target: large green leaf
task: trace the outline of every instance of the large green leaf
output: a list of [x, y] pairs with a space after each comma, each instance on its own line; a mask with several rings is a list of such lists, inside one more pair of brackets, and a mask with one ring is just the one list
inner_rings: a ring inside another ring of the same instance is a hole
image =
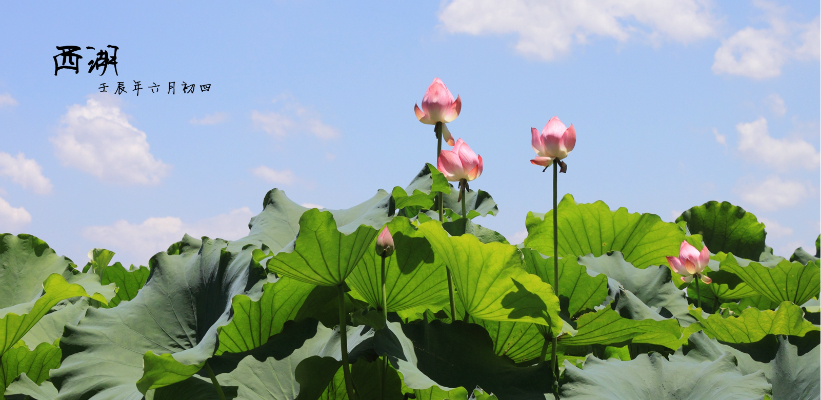
[[612, 359], [605, 361], [589, 356], [581, 369], [567, 363], [565, 373], [568, 382], [562, 386], [562, 398], [570, 400], [597, 399], [712, 400], [739, 400], [762, 399], [770, 393], [770, 385], [761, 372], [744, 376], [738, 369], [734, 355], [728, 353], [709, 363], [669, 362], [660, 353], [653, 353], [649, 355], [642, 354], [630, 361], [623, 361]]
[[115, 252], [105, 249], [96, 248], [88, 251], [88, 256], [90, 260], [83, 269], [83, 272], [89, 272], [96, 274], [102, 278], [106, 269], [108, 268], [111, 260], [115, 254]]
[[0, 287], [0, 315], [4, 314], [2, 310], [9, 307], [35, 300], [39, 297], [43, 289], [43, 282], [52, 274], [61, 274], [65, 278], [69, 278], [71, 274], [70, 260], [62, 256], [58, 256], [45, 242], [31, 235], [23, 234], [18, 235], [6, 234], [0, 234]]
[[[577, 204], [571, 195], [567, 193], [558, 205], [558, 256], [563, 257], [591, 255], [600, 256], [612, 251], [622, 251], [624, 258], [638, 268], [645, 268], [651, 265], [666, 265], [666, 256], [678, 256], [680, 245], [685, 236], [685, 232], [675, 224], [663, 222], [657, 215], [649, 214], [628, 213], [625, 207], [612, 212], [607, 205], [601, 201], [590, 204]], [[542, 216], [538, 216], [532, 212], [528, 214], [526, 221], [528, 236], [523, 244], [549, 256], [553, 256], [553, 219], [552, 210]]]
[[[593, 276], [597, 272], [589, 273], [587, 267], [579, 264], [575, 257], [559, 258], [559, 297], [562, 307], [562, 311], [566, 311], [570, 317], [575, 318], [579, 313], [591, 310], [596, 306], [601, 305], [607, 296], [608, 290], [607, 278], [603, 275]], [[552, 257], [547, 257], [529, 248], [523, 248], [522, 251], [527, 272], [538, 275], [543, 281], [554, 286], [554, 262]]]
[[[56, 399], [58, 392], [51, 382], [45, 381], [39, 385], [33, 381], [24, 373], [16, 380], [10, 384], [5, 393], [8, 399], [18, 399], [29, 400], [24, 396], [28, 396], [33, 399], [38, 400], [52, 400]], [[15, 395], [17, 397], [11, 397]]]
[[64, 327], [68, 324], [76, 325], [84, 316], [90, 302], [88, 297], [82, 297], [63, 300], [56, 305], [45, 315], [24, 335], [22, 339], [28, 346], [33, 347], [43, 343], [53, 343], [63, 335]]
[[[52, 372], [51, 379], [60, 391], [60, 399], [140, 399], [143, 395], [136, 385], [145, 374], [146, 379], [139, 384], [141, 388], [152, 387], [156, 383], [169, 383], [164, 374], [158, 374], [150, 366], [158, 366], [181, 379], [190, 373], [193, 365], [201, 365], [215, 353], [217, 341], [217, 329], [230, 321], [230, 299], [252, 286], [257, 276], [249, 276], [252, 247], [236, 254], [226, 250], [228, 242], [205, 238], [201, 241], [186, 235], [174, 256], [161, 252], [150, 258], [151, 274], [145, 286], [134, 299], [111, 309], [88, 309], [85, 318], [76, 326], [67, 325], [60, 343], [64, 356], [61, 368]], [[96, 368], [87, 368], [92, 363]]]
[[[425, 236], [414, 227], [406, 217], [396, 217], [387, 225], [392, 235], [395, 246], [395, 252], [385, 259], [388, 310], [393, 312], [420, 306], [440, 304], [448, 301], [448, 293], [446, 271], [443, 263], [434, 257], [433, 249]], [[347, 279], [347, 283], [373, 307], [381, 307], [382, 301], [381, 270], [382, 257], [374, 250], [375, 240], [368, 247], [358, 266]]]
[[428, 390], [434, 386], [445, 391], [457, 387], [474, 388], [478, 386], [502, 398], [545, 398], [541, 395], [551, 390], [552, 378], [548, 362], [528, 367], [517, 367], [509, 357], [496, 355], [493, 343], [485, 330], [480, 326], [459, 321], [448, 324], [437, 321], [427, 324], [420, 320], [409, 324], [389, 323], [388, 328], [377, 331], [374, 338], [377, 354], [387, 353], [393, 367], [401, 374], [405, 385], [412, 389]]
[[316, 285], [327, 286], [334, 286], [342, 284], [367, 251], [375, 251], [371, 245], [379, 231], [369, 226], [361, 225], [353, 232], [347, 235], [340, 232], [333, 216], [330, 212], [321, 212], [315, 208], [303, 214], [299, 222], [300, 230], [294, 245], [268, 259], [267, 266], [270, 271], [292, 277], [298, 280]]
[[19, 314], [10, 312], [0, 316], [0, 351], [0, 357], [20, 340], [49, 310], [62, 300], [74, 297], [83, 296], [88, 297], [88, 293], [78, 284], [69, 284], [60, 274], [51, 274], [45, 281], [43, 285], [45, 294], [32, 302], [23, 305], [26, 307], [11, 307], [3, 310], [25, 311]]
[[[644, 343], [661, 345], [673, 349], [680, 347], [680, 340], [682, 333], [681, 327], [675, 319], [632, 319], [623, 317], [609, 306], [599, 311], [582, 315], [577, 322], [577, 334], [571, 337], [563, 338], [559, 343], [566, 346], [603, 345], [622, 345], [626, 343]], [[627, 290], [621, 293], [629, 293]]]
[[[230, 243], [229, 250], [234, 251], [239, 251], [250, 244], [257, 246], [264, 251], [279, 252], [295, 239], [299, 230], [299, 221], [304, 212], [310, 209], [298, 204], [287, 198], [284, 192], [278, 189], [272, 189], [266, 195], [263, 201], [263, 211], [249, 221], [250, 232], [248, 236]], [[378, 230], [392, 218], [394, 211], [391, 205], [392, 201], [390, 194], [380, 189], [372, 198], [351, 208], [339, 210], [324, 210], [331, 213], [341, 233], [350, 233], [354, 231], [361, 225], [366, 225]]]
[[280, 332], [286, 321], [295, 319], [298, 312], [308, 296], [316, 286], [283, 276], [276, 283], [265, 283], [261, 298], [255, 301], [248, 296], [240, 294], [235, 296], [232, 301], [233, 317], [230, 323], [219, 329], [219, 346], [216, 355], [228, 352], [238, 353], [256, 348], [267, 342], [269, 337]]
[[777, 352], [769, 362], [760, 362], [755, 360], [748, 354], [710, 338], [702, 333], [697, 333], [690, 337], [690, 344], [676, 351], [674, 355], [670, 355], [670, 361], [685, 361], [699, 364], [716, 360], [727, 352], [736, 357], [739, 371], [744, 375], [762, 371], [772, 386], [772, 400], [817, 399], [819, 396], [819, 373], [821, 373], [821, 348], [818, 344], [817, 337], [812, 339], [811, 349], [803, 348], [802, 343], [792, 343], [799, 342], [798, 338], [778, 336], [777, 341]]
[[[41, 343], [33, 351], [24, 345], [15, 347], [6, 352], [0, 359], [0, 382], [4, 391], [19, 375], [24, 373], [33, 380], [35, 384], [39, 385], [48, 378], [50, 369], [57, 368], [60, 364], [61, 353], [59, 347], [48, 343]], [[3, 392], [0, 392], [1, 398]]]
[[733, 254], [747, 259], [758, 260], [760, 255], [764, 251], [766, 234], [764, 224], [759, 222], [755, 216], [742, 208], [727, 202], [710, 201], [702, 205], [691, 208], [677, 218], [676, 222], [685, 221], [690, 232], [702, 235], [704, 243], [712, 253], [724, 252]]
[[578, 263], [587, 267], [588, 271], [593, 274], [598, 273], [602, 274], [611, 280], [610, 285], [612, 290], [621, 286], [629, 291], [645, 304], [657, 313], [677, 318], [684, 327], [695, 321], [689, 314], [688, 305], [683, 293], [673, 284], [671, 270], [666, 264], [656, 267], [648, 267], [644, 269], [636, 268], [625, 260], [622, 252], [613, 252], [599, 257], [585, 256], [578, 258]]
[[472, 318], [470, 322], [484, 327], [487, 331], [493, 342], [495, 355], [506, 356], [512, 359], [515, 363], [519, 363], [538, 358], [542, 349], [544, 342], [544, 337], [538, 328], [536, 324], [531, 323], [496, 321], [490, 321]]
[[[465, 194], [465, 205], [467, 213], [467, 218], [471, 219], [478, 216], [494, 215], [498, 214], [498, 207], [490, 194], [481, 190], [475, 190], [470, 189]], [[451, 210], [461, 216], [462, 203], [458, 201], [459, 190], [453, 190], [448, 194], [443, 195], [444, 207]]]
[[821, 272], [818, 261], [811, 261], [804, 265], [799, 262], [793, 262], [782, 260], [772, 268], [753, 261], [744, 268], [736, 262], [730, 254], [726, 263], [722, 263], [721, 269], [739, 277], [749, 286], [757, 292], [775, 302], [780, 303], [784, 301], [789, 301], [799, 305], [814, 297], [818, 297], [821, 286], [819, 282], [819, 276]]
[[143, 266], [128, 271], [118, 262], [113, 265], [106, 268], [102, 275], [102, 284], [114, 283], [117, 288], [116, 296], [108, 302], [108, 307], [115, 307], [122, 302], [132, 300], [147, 281], [150, 274], [150, 270]]
[[392, 195], [396, 209], [400, 210], [399, 215], [410, 217], [416, 215], [421, 209], [429, 209], [433, 208], [435, 195], [440, 192], [447, 193], [451, 193], [451, 187], [442, 173], [437, 170], [436, 167], [427, 163], [406, 188], [396, 187], [392, 190]]
[[[389, 366], [387, 372], [383, 369], [381, 361], [368, 362], [361, 358], [351, 366], [351, 375], [353, 384], [360, 399], [404, 400], [406, 397], [403, 395], [401, 378], [394, 369]], [[320, 397], [320, 400], [345, 400], [349, 399], [346, 392], [343, 371], [340, 367], [334, 376], [332, 381]], [[382, 391], [382, 375], [386, 372], [385, 380], [384, 397]]]
[[710, 337], [726, 343], [752, 343], [760, 341], [767, 335], [785, 335], [804, 336], [807, 332], [820, 330], [819, 328], [803, 318], [803, 312], [801, 308], [785, 300], [775, 311], [769, 310], [759, 310], [755, 308], [745, 308], [738, 317], [723, 317], [716, 314], [710, 315], [705, 319], [700, 310], [691, 310], [691, 314], [697, 319], [702, 326], [705, 333]]
[[559, 300], [553, 293], [552, 287], [537, 276], [526, 272], [519, 250], [515, 246], [494, 242], [483, 244], [473, 235], [450, 237], [438, 221], [430, 221], [420, 225], [419, 230], [428, 238], [437, 259], [441, 259], [451, 269], [456, 293], [472, 317], [489, 320], [527, 322], [550, 326], [555, 331], [561, 331], [563, 323], [558, 314], [560, 310]]

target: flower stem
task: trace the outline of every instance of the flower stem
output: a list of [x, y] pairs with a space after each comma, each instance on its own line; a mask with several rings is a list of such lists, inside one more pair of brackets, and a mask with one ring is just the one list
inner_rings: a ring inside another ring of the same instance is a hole
[[699, 277], [697, 273], [694, 277], [694, 282], [696, 286], [697, 298], [697, 303], [699, 308], [701, 308], [700, 288], [699, 281]]
[[206, 360], [205, 367], [206, 371], [211, 379], [212, 383], [215, 388], [220, 400], [226, 400], [226, 398], [222, 389], [213, 371], [207, 361]]
[[[454, 296], [452, 275], [450, 269], [446, 265], [446, 271], [448, 284], [451, 315], [451, 320], [455, 321], [456, 317]], [[437, 154], [436, 158], [438, 166], [438, 159], [441, 152], [442, 144], [442, 122], [437, 122], [434, 129], [437, 139]], [[443, 223], [444, 216], [443, 212], [444, 208], [443, 201], [443, 195], [440, 191], [437, 195], [438, 201], [438, 211], [439, 221]]]
[[[549, 344], [548, 337], [544, 337], [543, 345], [541, 351], [539, 362], [541, 364], [546, 362], [546, 358], [547, 350]], [[550, 335], [550, 329], [548, 326], [548, 335]]]
[[466, 219], [466, 189], [467, 183], [465, 180], [461, 180], [463, 181], [460, 181], [460, 197], [461, 201], [462, 217]]
[[346, 320], [344, 294], [343, 284], [337, 285], [338, 291], [339, 315], [340, 342], [343, 371], [346, 386], [346, 390], [349, 399], [355, 400], [348, 358], [347, 341]]
[[[387, 310], [386, 277], [386, 269], [385, 264], [386, 256], [383, 254], [381, 257], [381, 267], [382, 311], [386, 326], [388, 322], [387, 319]], [[382, 399], [386, 398], [385, 397], [385, 386], [386, 376], [388, 368], [388, 361], [387, 354], [383, 354], [382, 357], [383, 369], [382, 374], [381, 385]]]
[[[553, 241], [554, 253], [553, 257], [554, 261], [554, 279], [553, 284], [554, 293], [558, 299], [559, 293], [559, 279], [558, 256], [558, 243], [557, 192], [558, 162], [557, 164], [554, 160], [553, 167]], [[551, 354], [552, 368], [554, 376], [554, 397], [558, 400], [558, 375], [557, 344], [557, 335], [553, 334], [552, 337], [552, 349]]]

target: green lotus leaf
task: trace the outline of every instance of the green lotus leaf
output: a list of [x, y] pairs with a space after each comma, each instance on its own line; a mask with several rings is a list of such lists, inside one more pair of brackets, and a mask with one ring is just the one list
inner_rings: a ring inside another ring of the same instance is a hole
[[673, 349], [679, 348], [681, 341], [682, 331], [678, 322], [674, 319], [654, 319], [650, 318], [638, 320], [623, 317], [609, 306], [599, 311], [582, 315], [576, 323], [577, 335], [560, 339], [560, 344], [565, 346], [602, 345], [621, 345], [625, 343], [644, 343], [661, 345]]
[[[474, 191], [471, 189], [465, 192], [465, 204], [468, 220], [479, 216], [494, 215], [498, 214], [498, 207], [490, 194], [481, 190]], [[459, 190], [453, 190], [448, 194], [443, 195], [444, 208], [452, 210], [455, 215], [461, 216], [462, 203], [458, 200]]]
[[510, 358], [496, 354], [493, 343], [485, 330], [481, 326], [456, 321], [450, 324], [434, 321], [428, 324], [417, 321], [409, 324], [389, 323], [388, 328], [376, 332], [374, 338], [376, 354], [388, 354], [391, 364], [402, 376], [404, 384], [410, 389], [428, 391], [434, 387], [446, 392], [454, 388], [481, 388], [502, 398], [525, 398], [551, 392], [552, 380], [549, 363], [526, 367], [517, 366]]
[[0, 287], [0, 315], [4, 314], [2, 310], [9, 307], [35, 300], [39, 297], [43, 289], [43, 282], [52, 274], [61, 274], [65, 279], [71, 276], [71, 261], [63, 256], [59, 256], [43, 241], [34, 236], [25, 234], [16, 235], [8, 234], [0, 234], [0, 282], [4, 282]]
[[[236, 241], [231, 242], [228, 249], [233, 252], [238, 252], [250, 244], [258, 247], [265, 251], [279, 252], [295, 239], [300, 228], [299, 222], [303, 214], [309, 209], [298, 204], [287, 198], [284, 192], [278, 189], [273, 189], [266, 194], [263, 203], [263, 211], [251, 219], [249, 225], [250, 231], [249, 235]], [[394, 211], [391, 206], [391, 195], [383, 190], [379, 190], [372, 198], [351, 208], [339, 210], [324, 210], [331, 213], [341, 233], [350, 233], [354, 231], [361, 225], [369, 226], [375, 229], [379, 229], [392, 218]]]
[[449, 221], [442, 223], [442, 228], [452, 236], [461, 236], [466, 234], [470, 234], [477, 237], [481, 243], [497, 242], [505, 244], [509, 244], [505, 237], [499, 233], [475, 223], [469, 218], [463, 218], [460, 216], [455, 216]]
[[710, 315], [706, 318], [702, 317], [700, 309], [691, 310], [691, 314], [697, 319], [703, 328], [704, 333], [711, 337], [726, 343], [752, 343], [760, 341], [767, 335], [783, 335], [804, 336], [807, 332], [820, 330], [819, 328], [803, 318], [803, 312], [800, 307], [787, 301], [779, 305], [778, 310], [759, 310], [755, 308], [745, 308], [739, 316], [725, 317], [716, 314]]
[[733, 254], [747, 259], [758, 260], [760, 255], [764, 251], [766, 234], [764, 224], [759, 222], [755, 216], [742, 208], [725, 201], [720, 203], [712, 200], [702, 205], [694, 207], [686, 211], [676, 219], [676, 222], [685, 221], [690, 232], [701, 234], [705, 244], [712, 253], [724, 252]]
[[[53, 344], [45, 343], [41, 343], [33, 351], [23, 344], [12, 348], [2, 355], [0, 359], [0, 383], [2, 383], [4, 391], [16, 378], [22, 374], [26, 374], [37, 386], [49, 378], [49, 370], [59, 367], [60, 363], [61, 353], [60, 348]], [[0, 391], [0, 398], [4, 393]]]
[[735, 357], [731, 354], [725, 354], [714, 361], [697, 364], [688, 362], [669, 362], [659, 353], [642, 354], [630, 361], [623, 361], [612, 359], [605, 361], [589, 356], [581, 369], [566, 363], [565, 375], [567, 382], [562, 387], [562, 398], [570, 400], [595, 399], [644, 399], [673, 400], [677, 399], [702, 400], [724, 399], [735, 400], [764, 399], [770, 392], [771, 387], [762, 372], [744, 375], [737, 369]]
[[416, 400], [463, 400], [469, 397], [466, 389], [461, 387], [448, 390], [443, 390], [436, 386], [426, 389], [415, 389], [413, 390]]
[[809, 253], [802, 248], [804, 247], [799, 247], [790, 257], [789, 261], [796, 261], [801, 263], [805, 265], [810, 262], [819, 260], [819, 258]]
[[[392, 312], [423, 306], [439, 304], [448, 301], [446, 270], [442, 262], [435, 259], [433, 249], [425, 236], [414, 227], [406, 217], [395, 217], [387, 226], [391, 233], [395, 244], [395, 252], [385, 259], [388, 309]], [[381, 266], [382, 258], [374, 251], [375, 239], [368, 246], [358, 266], [348, 277], [347, 282], [368, 304], [375, 308], [382, 306]]]
[[0, 353], [0, 358], [14, 345], [53, 307], [62, 300], [80, 296], [89, 297], [81, 285], [69, 284], [60, 274], [51, 274], [45, 281], [43, 287], [45, 294], [33, 302], [27, 303], [20, 307], [11, 307], [1, 310], [0, 312], [9, 310], [16, 311], [24, 311], [20, 313], [10, 312], [4, 314], [0, 313], [0, 342], [2, 346]]
[[510, 357], [516, 363], [520, 363], [538, 358], [544, 344], [544, 337], [536, 324], [530, 323], [495, 321], [490, 321], [472, 318], [471, 323], [479, 325], [486, 329], [493, 342], [495, 355]]
[[643, 269], [635, 268], [631, 263], [627, 262], [621, 252], [616, 251], [599, 257], [585, 256], [578, 258], [578, 264], [586, 266], [589, 274], [602, 274], [611, 280], [610, 285], [614, 289], [620, 286], [628, 290], [642, 302], [658, 313], [674, 317], [679, 320], [682, 327], [696, 321], [693, 317], [689, 315], [688, 304], [682, 292], [674, 285], [671, 271], [666, 263], [657, 267], [648, 267]]
[[[404, 400], [405, 398], [402, 388], [402, 383], [401, 378], [394, 369], [389, 366], [385, 379], [385, 388], [384, 397], [382, 394], [382, 376], [384, 372], [381, 361], [372, 362], [368, 362], [361, 358], [351, 366], [351, 375], [353, 384], [360, 399]], [[319, 398], [321, 400], [347, 400], [348, 398], [345, 387], [343, 371], [340, 367], [326, 389]]]
[[[562, 310], [567, 312], [570, 317], [575, 318], [581, 313], [592, 310], [596, 306], [601, 305], [607, 296], [608, 291], [607, 278], [603, 275], [597, 275], [594, 271], [592, 275], [585, 266], [579, 264], [575, 257], [559, 258], [559, 297], [562, 304]], [[527, 248], [522, 248], [527, 272], [538, 275], [545, 282], [552, 286], [554, 282], [554, 263], [552, 257], [546, 257], [534, 250]]]
[[150, 389], [154, 389], [170, 385], [187, 379], [202, 369], [206, 361], [200, 363], [189, 365], [183, 364], [178, 361], [169, 353], [156, 355], [150, 350], [143, 355], [143, 364], [144, 374], [136, 383], [138, 390], [143, 393]]
[[84, 297], [61, 300], [45, 315], [24, 335], [22, 339], [27, 345], [32, 347], [44, 343], [53, 343], [62, 336], [65, 326], [69, 324], [76, 325], [84, 316], [90, 304], [89, 298]]
[[97, 275], [102, 278], [104, 274], [105, 269], [107, 269], [111, 260], [115, 254], [115, 252], [105, 249], [95, 248], [88, 252], [90, 260], [83, 269], [84, 274], [90, 272]]
[[[149, 390], [144, 397], [145, 400], [221, 400], [212, 382], [209, 377], [201, 377], [196, 375], [181, 382], [155, 389]], [[229, 374], [221, 374], [216, 377], [227, 400], [232, 400], [237, 398], [237, 387]]]
[[147, 267], [141, 266], [128, 271], [118, 262], [113, 265], [106, 268], [103, 273], [102, 278], [102, 285], [114, 283], [117, 289], [116, 296], [108, 302], [108, 307], [115, 307], [122, 302], [132, 300], [147, 281], [151, 271]]
[[58, 393], [52, 382], [45, 381], [38, 385], [38, 384], [34, 382], [24, 373], [19, 376], [19, 378], [10, 384], [5, 394], [8, 400], [21, 398], [27, 400], [26, 396], [36, 400], [53, 400], [57, 398]]
[[370, 226], [362, 225], [350, 234], [344, 234], [339, 231], [333, 216], [330, 212], [321, 212], [313, 208], [303, 214], [299, 222], [300, 230], [293, 247], [277, 254], [266, 261], [269, 271], [288, 276], [298, 280], [316, 285], [327, 286], [335, 286], [343, 283], [367, 251], [373, 252], [372, 242], [379, 232]]
[[694, 363], [701, 363], [705, 361], [714, 361], [726, 353], [730, 353], [736, 357], [740, 372], [745, 375], [762, 371], [772, 386], [773, 400], [804, 399], [813, 399], [818, 398], [819, 388], [819, 381], [818, 377], [821, 372], [821, 362], [817, 335], [808, 341], [809, 346], [805, 346], [802, 338], [780, 336], [773, 341], [777, 344], [777, 352], [767, 361], [756, 361], [748, 354], [710, 338], [702, 333], [697, 333], [690, 338], [690, 344], [676, 351], [674, 355], [670, 355], [670, 361], [686, 361]]
[[431, 209], [434, 203], [433, 198], [436, 194], [425, 193], [419, 190], [414, 190], [411, 195], [408, 195], [406, 191], [398, 186], [392, 190], [391, 194], [395, 202], [395, 208], [400, 209], [409, 208], [413, 210], [426, 209]]
[[[600, 201], [590, 204], [577, 204], [571, 195], [567, 193], [558, 205], [558, 256], [563, 257], [571, 257], [589, 255], [600, 256], [612, 251], [623, 252], [625, 260], [642, 269], [652, 265], [666, 265], [666, 256], [678, 256], [681, 243], [685, 238], [685, 233], [677, 224], [663, 222], [657, 215], [649, 214], [628, 213], [625, 207], [612, 212], [607, 205]], [[553, 219], [553, 210], [542, 216], [529, 212], [526, 221], [528, 235], [523, 245], [549, 256], [553, 256]]]
[[232, 301], [233, 317], [230, 323], [219, 329], [219, 348], [215, 354], [219, 355], [225, 352], [238, 353], [256, 348], [266, 343], [271, 336], [280, 332], [286, 321], [296, 319], [297, 314], [311, 292], [316, 286], [287, 277], [283, 277], [274, 283], [265, 283], [261, 298], [255, 301], [248, 296], [240, 294], [235, 296]]
[[[177, 254], [158, 253], [150, 259], [151, 273], [145, 286], [134, 299], [111, 309], [87, 309], [85, 318], [77, 326], [67, 325], [60, 344], [64, 357], [61, 368], [51, 372], [51, 380], [59, 390], [61, 399], [140, 399], [144, 395], [138, 390], [137, 383], [145, 374], [149, 387], [182, 379], [193, 371], [193, 365], [201, 365], [215, 353], [217, 342], [217, 328], [230, 322], [231, 298], [252, 287], [258, 277], [249, 275], [253, 247], [234, 254], [227, 250], [228, 242], [205, 238], [201, 241], [186, 235], [176, 248]], [[162, 357], [162, 363], [155, 362], [157, 356]], [[87, 368], [92, 363], [96, 368]]]
[[769, 267], [756, 262], [752, 262], [743, 267], [734, 261], [730, 254], [727, 258], [730, 262], [722, 263], [721, 269], [737, 276], [745, 283], [757, 292], [775, 302], [780, 303], [784, 301], [789, 301], [799, 305], [814, 297], [818, 297], [821, 286], [819, 282], [819, 276], [821, 272], [818, 261], [811, 261], [804, 265], [799, 262], [792, 262], [783, 260], [773, 267]]
[[456, 294], [472, 317], [489, 320], [502, 321], [529, 322], [549, 326], [555, 331], [561, 331], [563, 323], [558, 314], [560, 310], [559, 300], [553, 293], [552, 287], [537, 276], [526, 272], [519, 250], [514, 246], [495, 242], [483, 244], [473, 235], [450, 237], [438, 221], [430, 221], [420, 225], [419, 229], [427, 238], [433, 249], [435, 256], [451, 268]]

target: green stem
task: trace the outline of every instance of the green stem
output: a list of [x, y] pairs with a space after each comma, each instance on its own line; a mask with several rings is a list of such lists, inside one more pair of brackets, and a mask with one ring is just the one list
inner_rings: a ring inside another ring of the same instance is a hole
[[205, 367], [206, 371], [211, 379], [212, 383], [215, 388], [220, 399], [221, 400], [226, 400], [226, 398], [222, 389], [213, 371], [207, 361], [206, 360]]
[[466, 219], [466, 184], [467, 186], [466, 180], [463, 180], [460, 184], [460, 194], [462, 213], [462, 217]]
[[[385, 262], [386, 256], [383, 254], [381, 257], [381, 267], [382, 311], [386, 326], [388, 321], [387, 318], [387, 304], [386, 281], [386, 271]], [[385, 399], [385, 384], [388, 364], [387, 354], [383, 354], [382, 358], [383, 368], [382, 374], [381, 385], [382, 399]]]
[[[451, 315], [451, 320], [455, 322], [456, 318], [454, 295], [452, 277], [450, 269], [446, 265], [446, 271], [448, 284]], [[434, 129], [437, 139], [437, 154], [436, 159], [437, 163], [434, 165], [438, 165], [438, 159], [441, 152], [442, 144], [442, 122], [437, 122]], [[444, 222], [444, 215], [443, 211], [444, 207], [443, 202], [443, 193], [439, 192], [437, 195], [438, 201], [438, 214], [440, 222]]]
[[352, 400], [355, 399], [349, 366], [347, 344], [346, 319], [343, 283], [337, 286], [338, 290], [339, 314], [340, 340], [341, 354], [343, 366], [343, 373], [345, 381], [348, 398]]
[[694, 277], [694, 282], [696, 286], [697, 298], [697, 303], [699, 308], [701, 308], [700, 288], [699, 286], [700, 286], [698, 282], [699, 278], [698, 274], [697, 273]]
[[[554, 267], [554, 279], [553, 284], [554, 293], [558, 299], [559, 293], [559, 279], [558, 256], [558, 244], [557, 191], [558, 163], [557, 164], [554, 159], [553, 166], [553, 227]], [[552, 358], [552, 368], [554, 375], [554, 396], [556, 400], [558, 400], [558, 365], [556, 352], [557, 352], [557, 335], [553, 335], [551, 356]]]
[[[541, 364], [545, 362], [547, 360], [545, 360], [547, 352], [548, 344], [550, 343], [549, 338], [550, 337], [543, 337], [544, 340], [539, 359], [539, 363]], [[548, 336], [550, 336], [550, 328], [548, 328]]]

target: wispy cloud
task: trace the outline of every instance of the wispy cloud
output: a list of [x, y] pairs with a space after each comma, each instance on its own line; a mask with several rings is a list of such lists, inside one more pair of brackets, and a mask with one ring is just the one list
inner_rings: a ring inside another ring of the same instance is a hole
[[515, 48], [519, 53], [535, 56], [548, 62], [568, 53], [574, 45], [584, 45], [593, 37], [608, 37], [623, 43], [634, 37], [644, 38], [648, 43], [657, 45], [666, 40], [686, 43], [715, 35], [718, 23], [706, 2], [697, 0], [551, 0], [539, 1], [517, 0], [454, 0], [445, 6], [439, 16], [445, 30], [451, 33], [465, 33], [475, 35], [516, 33], [518, 38]]
[[719, 133], [717, 129], [712, 127], [712, 131], [715, 138], [718, 143], [722, 145], [726, 146], [726, 136]]
[[290, 169], [280, 170], [280, 171], [272, 169], [266, 166], [258, 166], [252, 170], [254, 175], [270, 183], [286, 185], [292, 184], [296, 181], [296, 177]]
[[119, 100], [112, 95], [101, 93], [90, 96], [85, 105], [76, 104], [69, 107], [68, 112], [62, 116], [57, 136], [50, 138], [55, 150], [55, 154], [64, 165], [79, 169], [104, 181], [127, 185], [133, 184], [140, 185], [158, 184], [172, 167], [155, 158], [151, 153], [146, 134], [129, 123], [128, 118], [119, 107]]
[[811, 192], [809, 185], [801, 182], [783, 180], [777, 176], [771, 176], [761, 182], [750, 179], [744, 179], [736, 186], [735, 191], [741, 198], [745, 202], [765, 211], [773, 211], [794, 206], [798, 204], [806, 198], [810, 196]]
[[302, 105], [290, 96], [285, 95], [274, 99], [274, 103], [280, 106], [278, 110], [264, 112], [253, 110], [251, 116], [255, 128], [260, 129], [273, 136], [280, 138], [293, 134], [309, 133], [321, 139], [332, 139], [340, 136], [339, 131], [323, 122], [320, 114], [309, 107]]
[[765, 100], [765, 102], [770, 109], [775, 115], [780, 117], [785, 115], [787, 110], [786, 105], [783, 99], [780, 95], [774, 93], [768, 96]]
[[30, 223], [32, 219], [30, 213], [23, 207], [13, 207], [4, 199], [0, 197], [0, 233], [20, 233], [20, 230]]
[[23, 153], [18, 153], [16, 157], [4, 152], [0, 152], [0, 176], [5, 176], [11, 178], [12, 182], [19, 184], [25, 189], [30, 189], [36, 193], [41, 194], [47, 194], [51, 192], [52, 188], [52, 184], [50, 180], [42, 175], [42, 167], [33, 159], [27, 159]]
[[180, 240], [186, 233], [194, 237], [207, 236], [211, 238], [220, 238], [228, 240], [235, 240], [248, 235], [248, 223], [253, 214], [248, 207], [242, 207], [226, 213], [192, 222], [185, 222], [179, 217], [151, 217], [139, 223], [132, 223], [125, 220], [119, 220], [110, 225], [85, 227], [81, 234], [96, 246], [106, 248], [117, 253], [117, 259], [126, 264], [146, 265], [150, 257], [158, 252], [166, 250], [168, 246]]
[[18, 103], [17, 100], [12, 97], [9, 93], [3, 93], [5, 94], [0, 94], [0, 108], [5, 107], [15, 106], [19, 104]]
[[203, 118], [197, 119], [196, 117], [192, 118], [189, 122], [195, 125], [212, 125], [217, 124], [223, 122], [228, 119], [229, 114], [222, 112], [216, 112], [212, 114], [206, 114]]
[[769, 27], [761, 29], [745, 27], [723, 41], [715, 54], [712, 69], [714, 73], [736, 75], [757, 79], [773, 78], [779, 76], [784, 65], [791, 60], [819, 60], [819, 17], [808, 23], [801, 23], [794, 21], [789, 21], [784, 18], [785, 10], [769, 2], [755, 1], [754, 5], [763, 11]]
[[766, 119], [762, 117], [750, 123], [740, 123], [735, 126], [738, 132], [738, 150], [751, 161], [758, 164], [767, 164], [779, 170], [784, 171], [795, 168], [804, 168], [810, 170], [817, 169], [821, 160], [821, 156], [810, 143], [800, 139], [776, 139], [770, 136]]

